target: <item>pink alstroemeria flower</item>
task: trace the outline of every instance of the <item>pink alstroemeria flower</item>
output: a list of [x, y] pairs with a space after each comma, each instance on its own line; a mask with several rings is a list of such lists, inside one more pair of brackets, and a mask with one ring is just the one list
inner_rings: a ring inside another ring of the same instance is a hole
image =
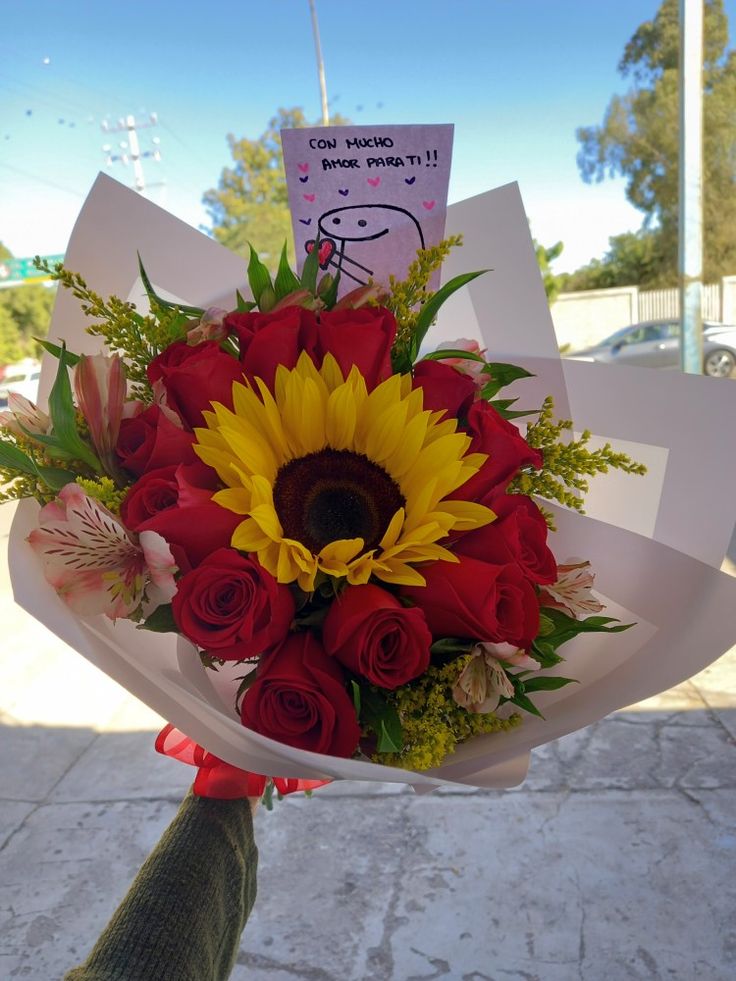
[[484, 654], [504, 662], [510, 666], [534, 671], [539, 670], [540, 666], [539, 662], [522, 650], [514, 645], [503, 642], [499, 643], [484, 642], [477, 645], [476, 649], [481, 649]]
[[579, 618], [587, 614], [597, 614], [606, 608], [591, 592], [595, 576], [590, 567], [590, 562], [577, 559], [568, 559], [566, 563], [558, 565], [558, 579], [554, 584], [544, 586], [540, 595], [540, 605], [554, 608], [562, 611], [574, 618]]
[[131, 615], [145, 597], [155, 606], [169, 602], [177, 590], [173, 577], [176, 568], [169, 546], [159, 534], [147, 530], [139, 536], [132, 536], [114, 515], [97, 501], [87, 496], [79, 485], [72, 483], [63, 488], [55, 501], [45, 506], [39, 514], [40, 527], [30, 533], [28, 542], [43, 562], [46, 579], [74, 612], [82, 617], [103, 614], [113, 620]]
[[49, 416], [41, 410], [33, 403], [19, 393], [9, 392], [8, 397], [8, 409], [0, 412], [0, 426], [18, 437], [26, 437], [36, 435], [48, 435], [51, 428], [51, 422]]
[[462, 670], [452, 690], [453, 699], [460, 706], [475, 714], [485, 714], [493, 711], [498, 707], [501, 697], [512, 698], [514, 694], [513, 686], [497, 659], [483, 648], [494, 645], [478, 644], [473, 650], [471, 659]]
[[[484, 369], [486, 365], [485, 359], [481, 361], [461, 358], [445, 358], [442, 363], [451, 366], [472, 378], [476, 386], [477, 392], [476, 397], [488, 380], [488, 376]], [[435, 350], [459, 350], [466, 351], [484, 357], [486, 349], [481, 349], [479, 343], [472, 339], [461, 338], [456, 340], [441, 343]]]
[[106, 472], [114, 476], [117, 472], [115, 449], [118, 438], [126, 392], [126, 379], [123, 361], [118, 355], [101, 355], [81, 356], [74, 370], [73, 379], [77, 402], [88, 425], [93, 445]]
[[208, 340], [223, 341], [227, 336], [227, 330], [223, 325], [223, 320], [228, 311], [218, 307], [209, 307], [204, 312], [198, 323], [188, 331], [186, 336], [188, 345], [193, 346]]

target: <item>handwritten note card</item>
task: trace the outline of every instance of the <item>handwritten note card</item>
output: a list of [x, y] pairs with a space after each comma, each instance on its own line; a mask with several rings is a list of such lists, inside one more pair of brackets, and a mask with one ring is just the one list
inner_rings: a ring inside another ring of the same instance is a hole
[[319, 239], [319, 257], [322, 270], [341, 273], [341, 294], [370, 280], [387, 285], [389, 274], [403, 278], [418, 249], [438, 244], [444, 234], [453, 134], [452, 124], [428, 125], [354, 126], [282, 130], [281, 134], [290, 205], [299, 270]]

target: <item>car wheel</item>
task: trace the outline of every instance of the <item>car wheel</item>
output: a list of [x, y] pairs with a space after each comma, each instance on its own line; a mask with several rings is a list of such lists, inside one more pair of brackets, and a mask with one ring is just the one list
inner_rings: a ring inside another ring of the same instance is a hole
[[723, 349], [719, 349], [708, 354], [704, 360], [704, 373], [709, 376], [714, 377], [731, 377], [736, 367], [736, 356], [730, 351]]

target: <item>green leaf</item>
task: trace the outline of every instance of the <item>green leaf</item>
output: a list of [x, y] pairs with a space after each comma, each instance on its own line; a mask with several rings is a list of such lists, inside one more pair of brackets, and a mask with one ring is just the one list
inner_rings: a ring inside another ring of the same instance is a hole
[[263, 264], [253, 246], [249, 244], [250, 256], [247, 272], [250, 288], [256, 303], [260, 306], [261, 295], [265, 289], [269, 289], [273, 292], [273, 286], [270, 274], [266, 266]]
[[247, 301], [242, 295], [239, 290], [236, 290], [236, 300], [237, 304], [236, 308], [238, 312], [250, 312], [257, 306], [253, 301]]
[[362, 711], [362, 721], [376, 734], [378, 741], [377, 748], [379, 752], [399, 752], [403, 746], [403, 731], [398, 713], [394, 705], [388, 702], [384, 696], [376, 689], [371, 687], [363, 687], [361, 691]]
[[576, 679], [567, 678], [558, 676], [536, 676], [524, 679], [523, 684], [525, 693], [540, 691], [550, 691], [557, 690], [571, 683], [578, 683]]
[[427, 332], [444, 302], [456, 291], [476, 278], [489, 270], [480, 270], [480, 271], [462, 274], [452, 279], [431, 296], [422, 307], [417, 318], [412, 342], [417, 352]]
[[325, 305], [326, 309], [331, 309], [337, 301], [337, 297], [340, 281], [340, 271], [338, 270], [332, 279], [332, 282], [329, 288], [320, 296]]
[[41, 480], [51, 489], [55, 491], [60, 490], [69, 483], [72, 483], [77, 479], [75, 474], [60, 468], [56, 468], [39, 466], [33, 461], [36, 473]]
[[483, 362], [484, 360], [483, 356], [474, 352], [470, 352], [459, 349], [441, 349], [429, 353], [423, 356], [422, 360], [442, 360], [450, 358], [461, 358], [474, 361]]
[[453, 638], [440, 638], [432, 643], [430, 650], [434, 654], [444, 655], [469, 653], [476, 642]]
[[[61, 347], [45, 339], [34, 337], [34, 340], [44, 348], [49, 353], [58, 359], [61, 355], [62, 349]], [[73, 366], [77, 364], [80, 358], [81, 357], [66, 350], [66, 359], [68, 365]]]
[[266, 286], [262, 291], [259, 298], [259, 310], [264, 313], [269, 312], [276, 304], [277, 300], [275, 292], [271, 286]]
[[513, 364], [489, 362], [484, 369], [484, 373], [491, 375], [491, 381], [487, 384], [496, 384], [496, 391], [502, 388], [521, 378], [534, 377], [532, 373], [521, 367]]
[[537, 660], [542, 668], [551, 668], [565, 660], [555, 652], [555, 647], [545, 641], [536, 640], [532, 645], [530, 653], [533, 658]]
[[[202, 316], [205, 311], [201, 308], [187, 305], [166, 300], [159, 296], [155, 291], [143, 265], [140, 253], [137, 252], [140, 275], [150, 303], [152, 308], [156, 306], [166, 310], [179, 310], [183, 313], [198, 317]], [[143, 318], [140, 318], [141, 323]]]
[[138, 625], [137, 629], [144, 629], [156, 632], [178, 632], [179, 628], [174, 618], [171, 604], [165, 604], [157, 607], [147, 618], [144, 622]]
[[[504, 419], [509, 420], [539, 413], [541, 409], [521, 410], [512, 410], [507, 407], [517, 401], [517, 399], [509, 399], [489, 401], [489, 403], [499, 414]], [[481, 392], [481, 397], [484, 398], [483, 392]]]
[[26, 454], [13, 444], [0, 440], [0, 467], [10, 470], [16, 470], [20, 473], [31, 475], [35, 475], [36, 471], [35, 464]]
[[531, 714], [543, 719], [545, 718], [542, 714], [528, 697], [524, 693], [517, 691], [514, 696], [514, 697], [508, 700], [512, 703], [523, 709]]
[[56, 378], [49, 397], [49, 411], [53, 425], [53, 435], [57, 441], [57, 446], [70, 453], [75, 458], [85, 463], [98, 474], [102, 471], [100, 461], [87, 444], [80, 437], [76, 426], [75, 409], [72, 397], [71, 386], [68, 375], [65, 343], [62, 344]]
[[307, 256], [302, 271], [301, 282], [301, 286], [313, 293], [316, 293], [316, 288], [319, 265], [319, 252], [320, 240], [318, 236], [311, 251]]
[[351, 689], [352, 697], [357, 717], [360, 718], [361, 708], [361, 694], [360, 687], [355, 680], [351, 680]]
[[285, 241], [282, 250], [279, 265], [274, 283], [275, 292], [277, 301], [301, 288], [301, 283], [299, 279], [292, 270], [289, 264], [287, 254], [287, 246]]
[[614, 618], [599, 616], [592, 616], [582, 620], [578, 620], [569, 616], [562, 611], [549, 607], [542, 607], [542, 613], [553, 623], [553, 631], [545, 636], [544, 642], [545, 646], [551, 647], [553, 651], [579, 634], [591, 632], [620, 632], [629, 628], [634, 624], [622, 624]]
[[387, 728], [385, 719], [382, 719], [380, 725], [381, 729], [378, 735], [377, 752], [400, 752], [403, 747], [403, 733], [399, 722], [399, 728], [398, 739], [393, 736]]
[[542, 637], [546, 636], [554, 631], [554, 623], [548, 616], [543, 613], [540, 613], [539, 630], [538, 636]]

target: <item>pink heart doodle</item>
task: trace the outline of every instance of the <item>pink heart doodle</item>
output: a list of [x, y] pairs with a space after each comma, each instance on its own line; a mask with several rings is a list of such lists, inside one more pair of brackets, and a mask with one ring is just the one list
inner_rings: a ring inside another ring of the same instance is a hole
[[[305, 200], [311, 203], [315, 201], [315, 194], [310, 194], [305, 193], [303, 196]], [[431, 203], [434, 204], [434, 202]]]
[[428, 210], [432, 210], [437, 202], [434, 200], [427, 201], [426, 200], [422, 202], [424, 208]]
[[[321, 241], [319, 245], [318, 256], [319, 265], [324, 271], [329, 265], [332, 257], [336, 250], [336, 244], [334, 240], [328, 238]], [[305, 242], [305, 248], [308, 254], [314, 250], [315, 240], [312, 239]]]
[[370, 186], [375, 187], [379, 186], [381, 179], [380, 177], [372, 178], [368, 177], [367, 181]]
[[298, 163], [298, 169], [303, 173], [304, 173], [308, 172], [309, 168], [309, 163]]

